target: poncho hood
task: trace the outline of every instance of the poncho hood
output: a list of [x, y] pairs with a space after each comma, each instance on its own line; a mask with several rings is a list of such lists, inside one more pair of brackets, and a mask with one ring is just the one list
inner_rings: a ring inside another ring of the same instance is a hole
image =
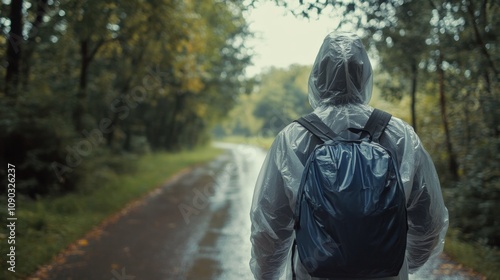
[[371, 65], [365, 49], [359, 37], [352, 33], [344, 33], [332, 32], [326, 36], [315, 60], [308, 82], [309, 102], [314, 109], [320, 106], [336, 105], [357, 103], [368, 104], [372, 94], [373, 78]]

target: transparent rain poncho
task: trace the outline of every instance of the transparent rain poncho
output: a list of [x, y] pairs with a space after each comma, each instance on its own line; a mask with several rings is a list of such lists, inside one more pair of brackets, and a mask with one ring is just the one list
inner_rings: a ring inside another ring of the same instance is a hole
[[[255, 188], [250, 216], [252, 223], [251, 233], [252, 255], [250, 266], [256, 279], [291, 279], [291, 249], [294, 238], [293, 215], [298, 190], [305, 163], [309, 155], [319, 141], [301, 126], [294, 122], [285, 127], [276, 137], [263, 164]], [[381, 140], [381, 144], [390, 145], [396, 150], [399, 167], [407, 202], [408, 228], [406, 258], [398, 276], [384, 279], [408, 279], [408, 274], [416, 271], [430, 258], [442, 252], [444, 240], [448, 225], [448, 213], [443, 201], [439, 180], [433, 163], [412, 127], [394, 116], [389, 123]], [[325, 39], [315, 60], [309, 80], [309, 101], [315, 113], [337, 134], [346, 135], [348, 127], [363, 128], [373, 109], [367, 105], [371, 97], [373, 76], [370, 62], [361, 41], [356, 35], [347, 33], [331, 33]], [[298, 279], [316, 279], [310, 277], [295, 253], [294, 268]]]

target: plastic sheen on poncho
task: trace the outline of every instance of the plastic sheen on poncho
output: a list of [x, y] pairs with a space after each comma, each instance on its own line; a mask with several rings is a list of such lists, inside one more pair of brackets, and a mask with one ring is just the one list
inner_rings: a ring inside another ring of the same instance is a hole
[[[297, 123], [291, 123], [277, 135], [267, 155], [260, 172], [255, 188], [250, 215], [252, 224], [251, 231], [252, 252], [250, 267], [256, 279], [291, 279], [291, 246], [294, 239], [293, 222], [293, 211], [301, 178], [307, 158], [319, 141]], [[400, 119], [393, 116], [381, 139], [382, 146], [390, 145], [397, 153], [398, 164], [407, 202], [408, 228], [406, 258], [398, 276], [384, 279], [408, 279], [408, 274], [416, 271], [428, 260], [442, 252], [444, 240], [448, 225], [448, 213], [443, 201], [439, 180], [433, 163], [412, 127]], [[309, 100], [314, 111], [335, 133], [349, 137], [348, 127], [363, 128], [373, 109], [367, 105], [371, 97], [373, 76], [370, 61], [360, 39], [355, 34], [341, 33], [331, 33], [324, 40], [313, 66], [309, 81]], [[295, 253], [293, 262], [298, 279], [314, 279], [309, 276]]]

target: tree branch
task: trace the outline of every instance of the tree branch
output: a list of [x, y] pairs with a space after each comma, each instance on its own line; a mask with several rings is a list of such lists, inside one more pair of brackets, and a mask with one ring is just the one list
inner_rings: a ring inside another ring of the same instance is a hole
[[105, 40], [101, 38], [96, 44], [96, 45], [93, 49], [89, 54], [87, 57], [88, 62], [90, 62], [94, 57], [99, 49], [103, 46], [106, 41], [107, 40]]

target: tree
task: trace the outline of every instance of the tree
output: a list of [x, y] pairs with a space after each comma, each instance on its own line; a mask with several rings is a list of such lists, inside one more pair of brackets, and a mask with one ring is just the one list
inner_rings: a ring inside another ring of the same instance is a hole
[[[417, 122], [416, 101], [418, 77], [418, 73], [425, 58], [428, 51], [425, 40], [429, 35], [431, 27], [427, 24], [432, 16], [430, 9], [426, 8], [424, 3], [412, 1], [408, 1], [398, 6], [392, 7], [387, 7], [387, 13], [395, 15], [401, 15], [396, 18], [395, 16], [383, 17], [380, 13], [368, 14], [367, 21], [373, 23], [368, 25], [368, 32], [374, 35], [371, 42], [375, 47], [379, 55], [382, 68], [389, 73], [392, 79], [399, 79], [403, 81], [402, 85], [409, 85], [408, 90], [411, 97], [411, 123], [415, 131], [417, 131]], [[405, 87], [398, 87], [391, 91], [396, 97], [401, 97], [401, 92], [406, 90]], [[390, 88], [391, 85], [378, 84], [384, 90]], [[391, 94], [390, 90], [386, 93]]]
[[226, 125], [228, 130], [232, 130], [236, 134], [243, 132], [247, 136], [254, 136], [258, 135], [268, 137], [273, 137], [282, 129], [289, 124], [295, 119], [311, 111], [311, 108], [308, 102], [307, 82], [312, 66], [292, 65], [288, 68], [270, 68], [259, 76], [260, 81], [257, 89], [248, 96], [242, 96], [239, 105], [231, 112], [232, 118]]

